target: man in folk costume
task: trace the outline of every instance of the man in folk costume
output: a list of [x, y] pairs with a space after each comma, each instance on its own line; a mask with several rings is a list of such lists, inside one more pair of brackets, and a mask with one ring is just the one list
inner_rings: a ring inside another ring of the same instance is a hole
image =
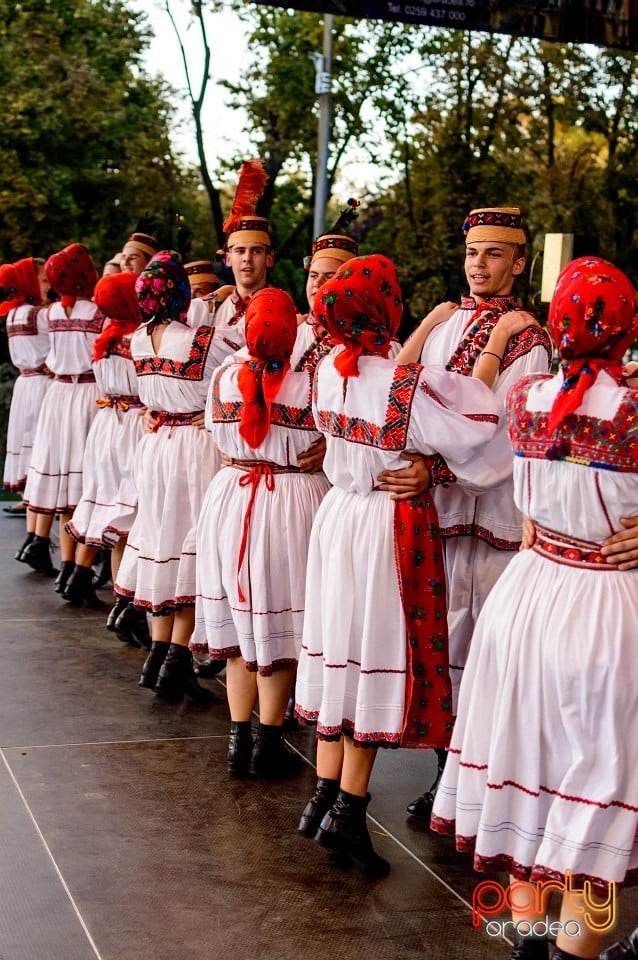
[[123, 247], [119, 263], [121, 272], [131, 272], [138, 275], [142, 272], [150, 260], [160, 250], [160, 245], [154, 236], [137, 230], [128, 239]]
[[[20, 372], [13, 387], [7, 434], [7, 445], [4, 472], [4, 487], [13, 491], [24, 490], [30, 460], [34, 435], [42, 399], [50, 383], [50, 375], [45, 363], [49, 348], [48, 319], [46, 308], [42, 306], [50, 288], [44, 270], [44, 261], [31, 258], [25, 258], [15, 263], [0, 265], [0, 297], [4, 298], [0, 304], [0, 317], [5, 317], [10, 359]], [[35, 515], [30, 513], [27, 517], [27, 538], [16, 554], [16, 559], [20, 560], [22, 551], [34, 538]], [[16, 507], [4, 508], [7, 512], [24, 515], [26, 511], [22, 503]]]
[[332, 348], [326, 330], [317, 324], [312, 312], [313, 301], [318, 290], [323, 284], [333, 277], [343, 263], [358, 255], [358, 242], [345, 232], [350, 223], [357, 217], [358, 200], [351, 198], [334, 225], [327, 233], [319, 235], [313, 242], [310, 256], [304, 259], [304, 267], [307, 272], [306, 295], [310, 309], [308, 314], [300, 316], [296, 341], [291, 361], [293, 370], [299, 370], [309, 366], [315, 366], [319, 359]]
[[395, 501], [376, 482], [381, 470], [399, 467], [403, 450], [448, 456], [457, 475], [477, 490], [510, 470], [511, 450], [507, 437], [486, 461], [482, 452], [497, 430], [499, 401], [476, 379], [461, 380], [435, 365], [427, 369], [386, 359], [401, 318], [402, 302], [394, 265], [385, 257], [376, 255], [351, 259], [318, 291], [313, 310], [338, 346], [316, 367], [313, 407], [315, 418], [328, 443], [323, 469], [332, 485], [315, 516], [309, 547], [303, 640], [297, 679], [297, 715], [317, 727], [317, 786], [301, 817], [299, 833], [360, 860], [370, 875], [386, 875], [390, 865], [373, 850], [366, 826], [367, 789], [378, 747], [447, 747], [453, 720], [447, 652], [445, 582], [437, 519], [431, 496]]
[[224, 248], [226, 262], [233, 272], [236, 287], [222, 300], [214, 298], [212, 316], [207, 322], [212, 323], [228, 345], [235, 350], [245, 346], [245, 313], [251, 297], [255, 292], [267, 285], [267, 271], [275, 264], [268, 220], [264, 217], [256, 215], [256, 207], [268, 180], [268, 176], [260, 159], [244, 162], [240, 170], [238, 185], [230, 214], [222, 226], [227, 237]]
[[215, 292], [220, 285], [219, 277], [215, 274], [213, 262], [207, 260], [190, 261], [183, 266], [185, 270], [188, 278], [191, 291], [191, 300], [197, 300], [207, 297]]
[[[517, 330], [521, 306], [511, 292], [516, 279], [525, 269], [525, 236], [518, 207], [473, 209], [462, 227], [466, 237], [465, 271], [470, 293], [458, 303], [441, 303], [424, 319], [399, 355], [400, 360], [443, 365], [448, 371], [471, 377], [477, 360], [484, 352], [498, 367], [493, 389], [503, 411], [507, 391], [523, 374], [549, 371], [552, 353], [550, 337], [529, 315], [530, 326], [501, 340], [509, 325]], [[490, 590], [520, 546], [522, 517], [514, 503], [511, 470], [489, 489], [478, 495], [464, 488], [440, 456], [432, 459], [433, 493], [443, 538], [448, 598], [448, 620], [450, 640], [450, 670], [455, 704], [475, 622]], [[439, 750], [437, 777], [429, 789], [407, 807], [411, 815], [429, 822], [434, 796], [446, 758], [445, 750]], [[501, 442], [506, 428], [502, 420], [496, 442]], [[506, 317], [495, 334], [494, 328], [501, 317]], [[491, 341], [492, 335], [500, 337], [496, 347]]]

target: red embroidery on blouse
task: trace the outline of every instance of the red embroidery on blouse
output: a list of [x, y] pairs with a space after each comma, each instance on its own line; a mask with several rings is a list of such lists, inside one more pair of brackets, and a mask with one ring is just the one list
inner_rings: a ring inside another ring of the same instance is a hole
[[535, 347], [539, 346], [543, 348], [547, 354], [548, 370], [551, 365], [553, 352], [551, 340], [546, 330], [538, 326], [532, 326], [525, 329], [511, 338], [508, 342], [504, 357], [499, 368], [501, 372], [511, 366], [515, 361], [531, 352]]
[[352, 442], [381, 448], [387, 450], [403, 450], [406, 445], [410, 411], [422, 367], [417, 364], [396, 365], [390, 387], [384, 423], [379, 425], [357, 417], [353, 418], [334, 411], [324, 410], [318, 412], [318, 425], [321, 432]]
[[508, 429], [515, 456], [533, 459], [554, 459], [612, 471], [635, 473], [638, 457], [638, 396], [632, 392], [627, 392], [612, 421], [574, 413], [567, 415], [555, 433], [549, 436], [547, 428], [549, 412], [526, 410], [527, 398], [532, 384], [538, 381], [552, 379], [548, 374], [533, 374], [522, 377], [509, 392], [507, 402]]
[[9, 339], [18, 336], [34, 336], [38, 334], [37, 321], [38, 310], [42, 308], [30, 305], [28, 312], [19, 322], [13, 322], [7, 323], [7, 335]]
[[71, 332], [100, 333], [106, 316], [99, 310], [91, 317], [58, 315], [54, 315], [52, 310], [48, 313], [49, 332]]
[[146, 357], [135, 360], [135, 366], [138, 377], [152, 374], [190, 381], [199, 381], [203, 379], [206, 362], [215, 330], [212, 326], [202, 326], [196, 330], [187, 361], [180, 361], [160, 356]]
[[[292, 429], [317, 430], [312, 411], [312, 383], [309, 375], [306, 405], [302, 407], [295, 407], [275, 402], [271, 409], [271, 424]], [[243, 405], [241, 400], [225, 402], [221, 400], [220, 389], [222, 374], [218, 374], [213, 380], [212, 389], [212, 416], [213, 422], [218, 423], [239, 422]]]

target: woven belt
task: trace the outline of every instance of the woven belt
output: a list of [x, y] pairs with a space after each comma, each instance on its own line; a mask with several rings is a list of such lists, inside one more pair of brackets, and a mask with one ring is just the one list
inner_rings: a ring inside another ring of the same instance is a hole
[[609, 562], [601, 552], [601, 545], [568, 537], [563, 534], [536, 525], [536, 538], [533, 548], [536, 552], [548, 559], [564, 564], [585, 569], [613, 571], [618, 569], [618, 565]]
[[173, 413], [166, 411], [153, 411], [155, 422], [152, 432], [156, 432], [160, 427], [165, 426], [174, 427], [192, 425], [196, 417], [200, 416], [203, 411], [195, 411], [184, 413]]
[[95, 378], [94, 373], [91, 371], [90, 371], [76, 375], [62, 375], [56, 374], [54, 378], [57, 382], [68, 383], [95, 383]]
[[260, 471], [262, 474], [266, 472], [273, 474], [292, 473], [297, 473], [301, 472], [299, 467], [291, 465], [281, 465], [267, 461], [251, 460], [245, 460], [230, 458], [226, 458], [225, 464], [241, 470], [249, 472], [261, 467], [268, 469]]
[[138, 396], [122, 395], [105, 395], [96, 401], [98, 407], [103, 408], [107, 407], [114, 408], [118, 410], [125, 411], [131, 408], [139, 408], [144, 405]]
[[20, 369], [20, 375], [24, 377], [47, 376], [48, 372], [46, 367], [44, 364], [36, 368], [24, 368]]

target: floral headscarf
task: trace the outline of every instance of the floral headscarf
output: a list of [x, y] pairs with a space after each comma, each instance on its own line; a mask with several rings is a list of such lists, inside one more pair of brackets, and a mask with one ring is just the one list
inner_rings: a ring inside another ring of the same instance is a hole
[[13, 309], [25, 303], [34, 304], [39, 304], [41, 299], [36, 262], [31, 258], [24, 258], [12, 264], [3, 264], [0, 268], [0, 296], [5, 298], [0, 304], [0, 316], [5, 316]]
[[238, 385], [244, 401], [242, 408], [239, 432], [252, 448], [258, 447], [264, 440], [269, 430], [272, 404], [290, 367], [290, 358], [295, 342], [297, 330], [296, 307], [289, 295], [280, 289], [267, 287], [256, 292], [250, 299], [246, 313], [246, 340], [251, 359], [243, 363], [238, 375]]
[[96, 285], [94, 297], [95, 301], [108, 320], [102, 332], [95, 342], [93, 356], [96, 361], [104, 357], [112, 343], [135, 330], [142, 323], [135, 289], [136, 285], [137, 275], [131, 272], [107, 275], [100, 279]]
[[186, 317], [191, 298], [189, 281], [179, 255], [172, 251], [161, 251], [154, 255], [137, 278], [135, 286], [142, 322], [149, 322], [149, 332], [156, 323], [166, 323], [174, 321], [186, 323]]
[[317, 322], [324, 326], [335, 344], [345, 344], [345, 349], [335, 358], [335, 366], [343, 377], [358, 376], [358, 359], [362, 354], [388, 356], [391, 340], [398, 328], [402, 313], [402, 299], [395, 266], [390, 259], [382, 255], [375, 254], [351, 259], [343, 264], [336, 274], [319, 289], [314, 299], [313, 312]]
[[612, 264], [598, 257], [578, 258], [566, 266], [559, 277], [550, 307], [548, 324], [558, 350], [564, 382], [553, 404], [548, 423], [548, 430], [552, 433], [565, 417], [579, 407], [588, 388], [592, 386], [601, 370], [605, 370], [620, 382], [622, 374], [621, 362], [624, 354], [638, 335], [638, 315], [636, 311], [636, 293], [628, 277]]
[[45, 272], [50, 285], [61, 297], [62, 307], [73, 307], [77, 299], [91, 299], [98, 277], [93, 261], [86, 247], [78, 243], [73, 243], [49, 257], [45, 264]]

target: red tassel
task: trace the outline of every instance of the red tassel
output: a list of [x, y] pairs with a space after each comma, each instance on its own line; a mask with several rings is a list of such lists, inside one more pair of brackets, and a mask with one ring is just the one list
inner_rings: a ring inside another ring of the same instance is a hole
[[239, 228], [241, 219], [255, 214], [256, 204], [262, 195], [269, 178], [263, 167], [262, 159], [255, 159], [244, 163], [240, 170], [238, 184], [230, 215], [223, 224], [223, 229], [226, 234], [230, 233]]

